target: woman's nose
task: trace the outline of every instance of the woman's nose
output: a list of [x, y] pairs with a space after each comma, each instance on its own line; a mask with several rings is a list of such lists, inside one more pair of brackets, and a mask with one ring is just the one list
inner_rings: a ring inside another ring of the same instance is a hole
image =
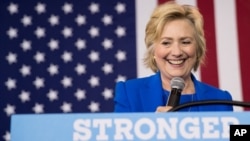
[[171, 49], [172, 56], [173, 55], [178, 56], [182, 54], [182, 50], [180, 44], [178, 43], [174, 43]]

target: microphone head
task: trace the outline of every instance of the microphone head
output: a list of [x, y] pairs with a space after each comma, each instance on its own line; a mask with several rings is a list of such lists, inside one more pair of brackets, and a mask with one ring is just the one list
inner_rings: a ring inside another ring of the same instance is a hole
[[172, 78], [172, 79], [170, 83], [171, 84], [171, 88], [175, 88], [183, 90], [183, 89], [185, 86], [184, 80], [180, 77], [176, 77]]

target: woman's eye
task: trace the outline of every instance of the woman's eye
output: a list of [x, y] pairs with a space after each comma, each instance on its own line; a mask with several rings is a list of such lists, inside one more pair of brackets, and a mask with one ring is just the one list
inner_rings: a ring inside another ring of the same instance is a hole
[[162, 42], [163, 45], [169, 45], [171, 43], [169, 42]]
[[188, 41], [184, 41], [181, 43], [186, 44], [190, 44], [192, 42]]

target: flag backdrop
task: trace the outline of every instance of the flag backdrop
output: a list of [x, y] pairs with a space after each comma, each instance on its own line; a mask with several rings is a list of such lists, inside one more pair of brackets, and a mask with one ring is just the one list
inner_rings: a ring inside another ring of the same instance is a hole
[[[79, 1], [75, 0], [69, 1], [55, 1], [43, 0], [39, 1], [29, 0], [0, 1], [0, 110], [0, 140], [10, 140], [10, 118], [12, 114], [21, 114], [30, 113], [34, 114], [51, 113], [76, 113], [99, 112], [112, 112], [113, 108], [114, 87], [116, 82], [138, 77], [143, 77], [152, 74], [151, 70], [146, 69], [143, 65], [142, 59], [145, 52], [144, 37], [145, 26], [151, 13], [155, 7], [163, 2], [162, 0], [137, 0], [133, 2], [125, 0], [111, 0], [107, 2], [99, 0], [91, 1]], [[207, 42], [207, 58], [206, 65], [200, 68], [195, 74], [200, 80], [215, 86], [229, 91], [232, 95], [234, 100], [249, 101], [250, 97], [247, 93], [250, 89], [249, 70], [250, 70], [248, 61], [250, 60], [248, 42], [250, 39], [250, 1], [246, 0], [206, 0], [178, 0], [179, 3], [197, 5], [204, 16], [205, 24], [205, 31]]]

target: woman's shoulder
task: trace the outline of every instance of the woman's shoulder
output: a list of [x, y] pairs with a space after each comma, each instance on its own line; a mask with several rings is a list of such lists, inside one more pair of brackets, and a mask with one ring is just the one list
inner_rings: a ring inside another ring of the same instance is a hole
[[224, 90], [210, 84], [203, 82], [199, 81], [197, 82], [199, 87], [202, 88], [207, 91], [220, 92], [224, 92], [227, 90]]
[[126, 80], [127, 81], [121, 81], [124, 83], [130, 83], [139, 82], [143, 82], [147, 80], [153, 79], [158, 76], [157, 72], [156, 74], [152, 74], [147, 76], [134, 78]]
[[224, 91], [220, 89], [219, 88], [208, 83], [203, 82], [197, 79], [196, 78], [192, 73], [192, 76], [191, 77], [194, 83], [195, 87], [199, 88], [203, 90], [210, 90], [214, 91], [212, 90], [217, 91]]
[[203, 93], [201, 94], [205, 95], [209, 97], [229, 97], [230, 99], [231, 95], [227, 90], [224, 90], [222, 89], [207, 83], [194, 79], [195, 87], [195, 88], [198, 94], [199, 93]]

